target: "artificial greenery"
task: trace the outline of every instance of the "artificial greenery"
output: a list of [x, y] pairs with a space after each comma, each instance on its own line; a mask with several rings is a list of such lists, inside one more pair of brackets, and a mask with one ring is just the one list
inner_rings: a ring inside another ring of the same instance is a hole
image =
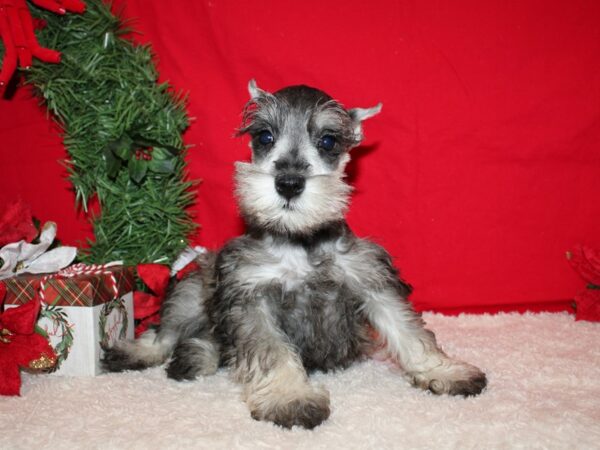
[[36, 34], [41, 45], [61, 52], [61, 64], [36, 63], [27, 74], [27, 79], [64, 131], [64, 143], [69, 155], [67, 166], [78, 204], [87, 212], [90, 200], [96, 195], [101, 212], [92, 218], [95, 238], [82, 258], [89, 262], [99, 263], [122, 259], [128, 264], [147, 262], [169, 263], [187, 244], [187, 238], [196, 227], [187, 210], [193, 201], [192, 183], [185, 180], [185, 148], [181, 135], [188, 124], [183, 98], [172, 93], [167, 83], [159, 83], [150, 47], [135, 44], [122, 37], [128, 31], [102, 0], [86, 0], [86, 13], [57, 15], [30, 4], [32, 16], [44, 20], [47, 25]]

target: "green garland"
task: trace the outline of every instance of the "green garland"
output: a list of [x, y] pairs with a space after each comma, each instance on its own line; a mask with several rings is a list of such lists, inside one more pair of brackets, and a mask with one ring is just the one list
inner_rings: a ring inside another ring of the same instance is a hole
[[99, 263], [123, 259], [127, 265], [145, 262], [170, 263], [187, 244], [187, 238], [196, 227], [187, 210], [193, 202], [192, 182], [185, 180], [185, 148], [181, 135], [188, 125], [184, 99], [171, 93], [169, 84], [157, 84], [157, 74], [149, 47], [136, 45], [120, 36], [128, 31], [101, 0], [86, 0], [86, 13], [60, 16], [38, 8], [30, 4], [32, 15], [47, 22], [47, 26], [37, 33], [41, 45], [60, 51], [62, 55], [61, 64], [47, 64], [36, 61], [27, 75], [27, 80], [43, 100], [64, 131], [64, 143], [70, 157], [66, 163], [78, 202], [87, 212], [90, 199], [96, 195], [102, 212], [92, 219], [95, 238], [82, 260]]

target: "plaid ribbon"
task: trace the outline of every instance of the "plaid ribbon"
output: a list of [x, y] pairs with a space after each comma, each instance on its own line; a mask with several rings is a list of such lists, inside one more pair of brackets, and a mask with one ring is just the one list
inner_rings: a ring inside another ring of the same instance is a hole
[[57, 273], [44, 276], [40, 282], [39, 295], [42, 301], [46, 304], [46, 301], [44, 293], [47, 281], [52, 278], [57, 278], [61, 277], [66, 278], [71, 278], [83, 275], [109, 275], [110, 284], [113, 294], [113, 299], [117, 298], [119, 291], [117, 281], [113, 272], [107, 268], [123, 265], [121, 260], [100, 265], [87, 265], [83, 263], [78, 263], [61, 270]]
[[105, 303], [124, 293], [131, 291], [134, 285], [133, 272], [131, 268], [121, 266], [118, 262], [108, 264], [87, 266], [80, 264], [74, 265], [55, 274], [42, 276], [38, 275], [21, 275], [17, 277], [4, 280], [7, 288], [6, 304], [25, 304], [38, 294], [46, 304], [53, 304], [67, 306], [92, 306]]

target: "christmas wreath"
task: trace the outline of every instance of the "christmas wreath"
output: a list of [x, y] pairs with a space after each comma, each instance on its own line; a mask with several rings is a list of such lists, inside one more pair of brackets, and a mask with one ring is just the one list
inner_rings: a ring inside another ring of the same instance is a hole
[[111, 301], [105, 303], [100, 313], [99, 326], [100, 330], [100, 344], [101, 348], [105, 349], [111, 344], [110, 339], [117, 336], [112, 336], [111, 332], [108, 328], [108, 319], [112, 312], [116, 311], [119, 317], [114, 319], [121, 324], [118, 339], [122, 340], [126, 338], [128, 325], [128, 316], [125, 304], [123, 298], [116, 298]]
[[64, 131], [64, 142], [69, 158], [65, 161], [78, 203], [87, 213], [91, 201], [97, 198], [100, 214], [90, 214], [95, 238], [82, 256], [82, 260], [97, 263], [120, 260], [129, 265], [148, 262], [169, 263], [187, 244], [187, 238], [196, 227], [187, 210], [194, 200], [193, 182], [186, 180], [184, 156], [186, 151], [181, 135], [188, 125], [183, 96], [174, 94], [167, 83], [159, 83], [150, 47], [135, 44], [122, 37], [129, 31], [101, 0], [87, 0], [84, 4], [78, 0], [0, 0], [0, 57], [3, 61], [0, 77], [0, 90], [7, 84], [17, 64], [26, 69], [26, 79]]
[[[58, 331], [54, 334], [61, 339], [53, 347], [56, 357], [56, 363], [54, 367], [48, 371], [54, 372], [59, 369], [68, 356], [74, 341], [73, 331], [64, 309], [56, 305], [53, 304], [49, 305], [43, 305], [40, 309], [39, 318], [44, 318], [48, 320], [52, 327]], [[41, 328], [36, 325], [36, 332], [44, 337], [49, 341], [50, 339], [46, 330]]]

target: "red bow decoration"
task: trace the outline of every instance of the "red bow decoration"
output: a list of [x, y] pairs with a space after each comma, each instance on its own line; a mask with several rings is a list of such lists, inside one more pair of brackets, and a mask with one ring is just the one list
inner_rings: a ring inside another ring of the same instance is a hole
[[[17, 60], [21, 68], [31, 68], [33, 56], [44, 62], [53, 63], [60, 63], [60, 52], [40, 46], [34, 33], [34, 24], [29, 9], [25, 0], [0, 0], [0, 35], [5, 47], [4, 59], [0, 73], [0, 95], [11, 78], [17, 67]], [[85, 4], [79, 0], [30, 0], [37, 6], [62, 15], [69, 11], [77, 13], [85, 12]]]
[[[140, 291], [134, 291], [134, 318], [139, 322], [135, 329], [135, 337], [137, 338], [151, 326], [160, 324], [160, 309], [169, 283], [170, 271], [167, 266], [159, 264], [139, 264], [137, 267], [138, 276], [151, 291], [153, 293], [148, 293]], [[178, 272], [176, 275], [177, 280], [180, 280], [199, 268], [197, 263], [191, 262]]]
[[185, 266], [180, 270], [177, 272], [176, 277], [177, 281], [181, 281], [182, 279], [186, 277], [193, 272], [201, 270], [199, 264], [194, 261], [192, 261]]
[[138, 264], [137, 269], [138, 275], [143, 282], [149, 287], [152, 293], [148, 293], [140, 291], [134, 292], [134, 318], [139, 321], [135, 329], [135, 338], [147, 330], [150, 325], [158, 325], [160, 321], [159, 311], [166, 292], [170, 276], [170, 271], [167, 266], [159, 264]]
[[600, 251], [585, 246], [579, 245], [571, 252], [567, 252], [567, 258], [573, 268], [588, 284], [586, 289], [581, 292], [575, 297], [576, 305], [576, 320], [600, 321]]
[[[0, 314], [0, 395], [20, 395], [21, 380], [20, 373], [20, 368], [39, 369], [48, 369], [55, 366], [57, 356], [47, 340], [39, 334], [35, 333], [35, 326], [41, 305], [38, 297], [18, 307], [8, 309]], [[6, 289], [3, 283], [0, 283], [0, 299], [3, 299]]]

